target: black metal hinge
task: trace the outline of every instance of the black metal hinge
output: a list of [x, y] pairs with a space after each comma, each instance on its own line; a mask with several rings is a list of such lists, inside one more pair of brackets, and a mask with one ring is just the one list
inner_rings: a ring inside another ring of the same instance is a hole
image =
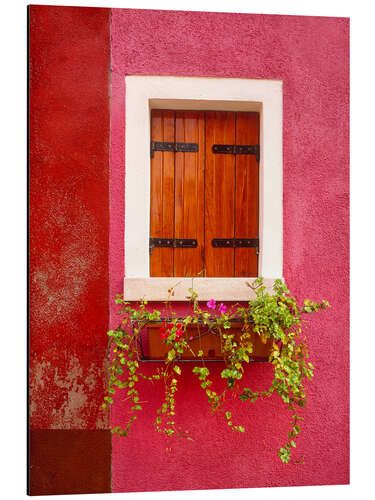
[[212, 152], [215, 154], [237, 154], [256, 155], [256, 161], [259, 162], [260, 150], [259, 145], [230, 145], [214, 144], [212, 147]]
[[151, 157], [155, 156], [154, 155], [154, 151], [171, 152], [199, 152], [199, 145], [196, 143], [171, 142], [151, 141]]
[[256, 247], [256, 253], [259, 253], [259, 238], [224, 238], [220, 239], [216, 238], [212, 240], [212, 246], [216, 248], [247, 248]]
[[150, 254], [152, 253], [154, 247], [180, 248], [197, 248], [197, 239], [165, 238], [150, 238], [149, 242]]

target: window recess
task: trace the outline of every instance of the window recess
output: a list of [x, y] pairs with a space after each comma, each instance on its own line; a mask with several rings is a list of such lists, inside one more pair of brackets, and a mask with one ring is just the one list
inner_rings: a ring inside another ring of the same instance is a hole
[[151, 110], [150, 244], [150, 277], [256, 277], [258, 273], [259, 233], [259, 112], [193, 111]]

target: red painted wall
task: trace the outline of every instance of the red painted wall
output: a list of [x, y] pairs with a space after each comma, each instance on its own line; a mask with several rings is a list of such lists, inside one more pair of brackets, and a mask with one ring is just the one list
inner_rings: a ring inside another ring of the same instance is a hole
[[[192, 377], [187, 377], [178, 396], [179, 421], [196, 439], [195, 443], [175, 440], [172, 451], [166, 451], [166, 442], [153, 429], [153, 420], [161, 395], [161, 387], [145, 388], [142, 398], [148, 402], [128, 438], [113, 438], [112, 467], [112, 491], [166, 490], [331, 484], [349, 483], [349, 263], [348, 236], [349, 194], [349, 19], [333, 18], [130, 10], [113, 9], [111, 22], [111, 123], [110, 298], [122, 291], [124, 253], [123, 242], [124, 229], [125, 87], [125, 75], [137, 74], [278, 79], [283, 81], [284, 103], [284, 276], [290, 289], [299, 298], [328, 299], [333, 308], [308, 319], [306, 334], [311, 348], [311, 359], [316, 366], [316, 376], [308, 386], [308, 406], [296, 456], [305, 455], [305, 464], [283, 465], [275, 453], [280, 446], [288, 429], [289, 415], [277, 398], [254, 405], [231, 401], [227, 405], [248, 430], [243, 436], [225, 429], [216, 416], [210, 415], [204, 398]], [[271, 368], [266, 364], [254, 364], [248, 368], [245, 382], [255, 388], [263, 388], [271, 378]], [[111, 422], [115, 426], [125, 418], [126, 406], [119, 398], [112, 409]], [[220, 386], [220, 366], [216, 366], [216, 383]], [[115, 309], [111, 303], [111, 322], [116, 323]]]
[[[29, 306], [30, 390], [29, 407], [31, 436], [30, 441], [30, 476], [29, 491], [33, 494], [105, 492], [110, 489], [110, 444], [107, 415], [101, 410], [107, 373], [106, 356], [108, 316], [109, 150], [109, 9], [31, 6], [29, 12], [29, 219], [30, 297]], [[76, 467], [76, 455], [87, 465]]]

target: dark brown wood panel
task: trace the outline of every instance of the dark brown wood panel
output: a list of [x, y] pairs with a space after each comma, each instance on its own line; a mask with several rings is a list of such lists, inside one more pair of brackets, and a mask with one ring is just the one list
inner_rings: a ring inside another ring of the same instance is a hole
[[206, 165], [205, 188], [205, 259], [206, 277], [228, 277], [234, 275], [234, 248], [212, 248], [212, 238], [234, 238], [234, 210], [235, 174], [235, 155], [229, 154], [213, 154], [212, 149], [213, 144], [235, 144], [235, 112], [206, 112]]
[[111, 440], [112, 436], [110, 430], [72, 430], [50, 429], [31, 429], [29, 433], [29, 473], [28, 494], [33, 496], [38, 495], [61, 495], [107, 493], [111, 492]]
[[[151, 163], [151, 183], [150, 214], [150, 237], [170, 238], [174, 238], [174, 188], [175, 178], [174, 176], [175, 168], [174, 161], [176, 155], [172, 152], [155, 151]], [[171, 142], [175, 141], [175, 111], [153, 110], [151, 117], [151, 140], [158, 141]], [[150, 276], [160, 277], [165, 276], [173, 276], [173, 248], [166, 248], [161, 247], [154, 248], [150, 258]]]
[[[258, 238], [259, 234], [259, 165], [256, 159], [255, 155], [236, 155], [236, 159], [235, 226], [235, 238]], [[237, 113], [236, 128], [236, 145], [254, 145], [259, 144], [259, 113]], [[258, 256], [255, 248], [235, 248], [235, 269], [234, 276], [239, 277], [252, 276], [250, 277], [258, 276]]]
[[203, 272], [204, 228], [204, 172], [205, 150], [205, 117], [204, 112], [194, 111], [176, 111], [176, 142], [197, 143], [199, 148], [198, 152], [175, 152], [175, 238], [197, 238], [197, 248], [175, 248], [174, 253], [174, 276], [196, 276]]

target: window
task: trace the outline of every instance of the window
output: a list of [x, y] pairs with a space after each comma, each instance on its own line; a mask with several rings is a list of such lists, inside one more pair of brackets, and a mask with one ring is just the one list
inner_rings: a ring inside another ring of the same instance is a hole
[[[126, 300], [139, 300], [142, 296], [150, 300], [160, 301], [168, 299], [168, 289], [173, 286], [175, 293], [171, 300], [185, 300], [194, 278], [194, 287], [202, 301], [214, 297], [218, 300], [247, 300], [250, 291], [244, 284], [256, 276], [241, 276], [237, 275], [221, 276], [216, 272], [208, 276], [207, 267], [205, 277], [152, 276], [150, 257], [151, 192], [150, 123], [152, 110], [170, 110], [175, 113], [185, 110], [204, 112], [220, 111], [235, 113], [259, 113], [259, 140], [260, 148], [259, 171], [259, 209], [258, 228], [259, 238], [258, 275], [263, 276], [266, 284], [272, 283], [275, 278], [282, 278], [283, 218], [282, 175], [282, 82], [275, 80], [260, 80], [224, 78], [180, 77], [131, 75], [125, 77], [126, 96], [125, 115], [125, 259], [124, 294]], [[237, 162], [241, 155], [236, 155]]]
[[254, 277], [258, 275], [259, 234], [258, 230], [259, 172], [259, 112], [194, 111], [151, 110], [151, 152], [150, 237], [150, 275], [155, 277], [168, 276], [184, 277], [188, 276], [219, 277]]

